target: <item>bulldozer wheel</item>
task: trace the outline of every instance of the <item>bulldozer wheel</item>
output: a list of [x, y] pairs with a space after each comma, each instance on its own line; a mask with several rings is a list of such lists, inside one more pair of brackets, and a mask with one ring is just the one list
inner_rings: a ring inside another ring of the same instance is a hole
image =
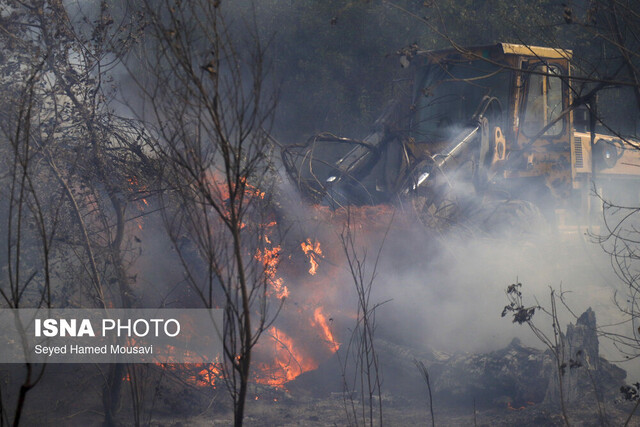
[[435, 203], [427, 203], [428, 197], [420, 195], [412, 198], [412, 206], [417, 217], [424, 226], [431, 230], [444, 231], [456, 223], [458, 214], [458, 207], [455, 201], [446, 197]]
[[545, 234], [549, 231], [549, 225], [541, 211], [534, 203], [524, 200], [504, 200], [484, 202], [473, 206], [468, 209], [462, 209], [454, 200], [444, 199], [437, 205], [426, 206], [427, 197], [419, 196], [412, 199], [413, 207], [418, 219], [427, 229], [440, 232], [452, 232], [459, 235], [496, 238], [521, 240], [526, 241], [533, 237]]
[[548, 224], [544, 216], [538, 207], [534, 203], [524, 200], [519, 200], [507, 200], [487, 202], [483, 205], [479, 214], [479, 226], [487, 233], [494, 236], [515, 237], [523, 237], [540, 234], [548, 231]]

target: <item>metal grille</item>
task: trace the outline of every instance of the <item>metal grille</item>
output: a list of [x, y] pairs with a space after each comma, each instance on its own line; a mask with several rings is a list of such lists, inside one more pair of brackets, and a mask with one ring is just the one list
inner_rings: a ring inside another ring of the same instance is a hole
[[575, 136], [574, 141], [575, 166], [577, 168], [583, 168], [583, 160], [582, 143], [581, 138]]

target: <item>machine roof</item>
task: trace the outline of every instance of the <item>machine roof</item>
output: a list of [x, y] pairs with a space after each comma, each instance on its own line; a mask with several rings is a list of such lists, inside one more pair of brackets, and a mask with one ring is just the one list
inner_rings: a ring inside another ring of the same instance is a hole
[[507, 55], [516, 55], [554, 59], [571, 59], [573, 51], [565, 49], [506, 43], [498, 43], [493, 45], [476, 46], [459, 48], [457, 47], [440, 50], [428, 51], [421, 51], [419, 54], [431, 56], [443, 57], [454, 53], [463, 54], [468, 54], [484, 56], [484, 52], [491, 51], [501, 53]]
[[573, 51], [564, 49], [534, 46], [504, 43], [498, 43], [498, 46], [502, 47], [503, 53], [519, 55], [558, 59], [562, 58], [565, 59], [571, 59]]

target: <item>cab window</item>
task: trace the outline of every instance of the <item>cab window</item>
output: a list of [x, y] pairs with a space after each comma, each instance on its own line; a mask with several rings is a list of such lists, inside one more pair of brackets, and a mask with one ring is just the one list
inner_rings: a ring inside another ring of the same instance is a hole
[[[560, 69], [552, 65], [538, 65], [532, 70], [535, 72], [529, 75], [529, 79], [528, 90], [524, 113], [524, 122], [521, 127], [522, 131], [525, 136], [532, 137], [536, 135], [543, 127], [557, 119], [563, 110], [562, 105], [562, 81], [560, 77]], [[546, 136], [556, 136], [561, 134], [564, 126], [564, 118], [552, 125], [544, 134]]]

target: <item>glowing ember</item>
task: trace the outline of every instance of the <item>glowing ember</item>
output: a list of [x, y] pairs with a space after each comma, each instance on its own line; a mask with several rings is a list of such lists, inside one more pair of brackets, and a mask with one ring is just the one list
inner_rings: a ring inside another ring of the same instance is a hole
[[192, 379], [197, 385], [204, 386], [213, 386], [214, 390], [216, 387], [216, 379], [222, 377], [221, 368], [216, 364], [208, 364], [204, 365], [200, 365], [205, 368], [198, 372], [196, 377]]
[[[147, 190], [145, 185], [141, 185], [136, 177], [133, 176], [126, 179], [129, 181], [129, 189], [132, 194], [136, 194], [138, 195], [143, 194]], [[141, 197], [139, 198], [137, 197], [133, 200], [137, 203], [134, 204], [139, 212], [144, 212], [145, 206], [149, 206], [148, 202], [145, 198]], [[139, 215], [133, 218], [133, 219], [139, 230], [143, 230], [143, 215]]]
[[[515, 407], [512, 406], [511, 402], [507, 402], [507, 408], [510, 410], [514, 411], [518, 411], [525, 410], [526, 408], [525, 406]], [[527, 405], [532, 406], [530, 405], [534, 405], [534, 402], [526, 401]]]
[[211, 387], [216, 390], [217, 380], [222, 378], [222, 369], [220, 363], [189, 363], [185, 364], [181, 363], [156, 363], [156, 365], [161, 367], [166, 370], [178, 373], [187, 381], [185, 382], [201, 387]]
[[319, 243], [316, 239], [315, 243], [312, 243], [310, 237], [306, 241], [301, 243], [301, 247], [304, 253], [309, 257], [310, 264], [309, 275], [316, 275], [319, 264], [317, 259], [323, 257], [322, 251]]
[[333, 353], [337, 352], [340, 346], [340, 344], [336, 342], [330, 329], [326, 318], [322, 311], [324, 309], [321, 307], [317, 307], [314, 312], [314, 318], [312, 322], [312, 325], [320, 327], [324, 335], [325, 340], [329, 343], [330, 349]]
[[234, 182], [229, 183], [225, 177], [216, 172], [214, 172], [206, 177], [211, 191], [218, 199], [223, 201], [230, 200], [232, 191], [236, 197], [242, 197], [246, 196], [264, 199], [266, 194], [265, 192], [247, 182], [245, 177], [241, 178], [238, 183], [238, 187]]

